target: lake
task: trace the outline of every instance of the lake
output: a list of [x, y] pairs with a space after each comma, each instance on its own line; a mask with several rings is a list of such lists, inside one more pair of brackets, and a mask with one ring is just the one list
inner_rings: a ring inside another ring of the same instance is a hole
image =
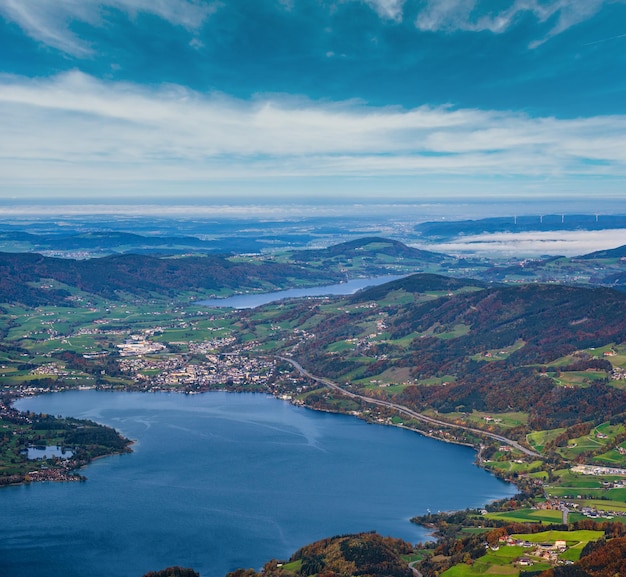
[[291, 298], [314, 297], [338, 295], [350, 295], [366, 287], [375, 286], [402, 278], [406, 275], [386, 275], [388, 276], [354, 279], [346, 282], [333, 285], [291, 289], [266, 293], [256, 293], [237, 295], [231, 297], [210, 299], [196, 302], [196, 304], [217, 308], [228, 308], [243, 309], [252, 308], [273, 302]]
[[82, 471], [89, 479], [84, 483], [43, 483], [0, 489], [0, 574], [4, 577], [141, 577], [145, 572], [175, 565], [194, 567], [204, 577], [220, 577], [239, 567], [259, 568], [271, 558], [287, 558], [299, 547], [326, 536], [372, 530], [415, 542], [427, 538], [425, 531], [408, 521], [413, 514], [478, 506], [516, 493], [514, 487], [502, 482], [473, 464], [475, 453], [470, 448], [439, 442], [402, 429], [368, 424], [352, 416], [313, 412], [261, 394], [208, 393], [200, 395], [82, 391], [72, 391], [19, 400], [18, 409], [91, 419], [113, 426], [136, 441], [131, 454], [98, 459]]
[[46, 459], [54, 457], [58, 457], [62, 459], [68, 459], [73, 456], [73, 452], [62, 447], [56, 446], [43, 446], [41, 447], [38, 446], [34, 447], [28, 447], [25, 452], [30, 460], [42, 459]]

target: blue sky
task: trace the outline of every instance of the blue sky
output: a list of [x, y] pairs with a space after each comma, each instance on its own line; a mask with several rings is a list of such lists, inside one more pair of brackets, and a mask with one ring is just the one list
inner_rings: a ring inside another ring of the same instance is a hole
[[114, 199], [128, 196], [220, 198], [254, 197], [325, 198], [439, 198], [449, 196], [540, 198], [546, 197], [625, 198], [626, 189], [626, 0], [104, 0], [0, 0], [0, 196], [4, 199], [75, 197]]

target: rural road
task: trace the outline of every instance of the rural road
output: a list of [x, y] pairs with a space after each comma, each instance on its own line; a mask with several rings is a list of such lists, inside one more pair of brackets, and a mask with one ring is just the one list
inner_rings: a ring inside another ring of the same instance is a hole
[[484, 436], [492, 438], [502, 443], [510, 446], [529, 456], [538, 458], [542, 458], [541, 455], [504, 436], [479, 429], [466, 426], [453, 424], [447, 422], [423, 415], [405, 406], [388, 401], [369, 397], [348, 391], [329, 379], [322, 377], [315, 376], [305, 369], [296, 361], [292, 359], [284, 357], [276, 357], [290, 364], [302, 375], [330, 388], [340, 392], [348, 397], [358, 399], [364, 402], [393, 409], [401, 413], [421, 421], [434, 425], [460, 429]]

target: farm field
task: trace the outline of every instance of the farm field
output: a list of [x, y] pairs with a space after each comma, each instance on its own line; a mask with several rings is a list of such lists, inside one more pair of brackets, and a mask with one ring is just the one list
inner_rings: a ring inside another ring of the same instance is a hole
[[[519, 575], [520, 571], [520, 567], [516, 566], [515, 561], [526, 554], [526, 549], [518, 546], [504, 546], [495, 551], [490, 551], [483, 556], [477, 559], [470, 565], [464, 563], [456, 565], [443, 573], [440, 577], [472, 577], [481, 576], [504, 577], [510, 577]], [[550, 568], [549, 563], [533, 566], [533, 569], [546, 569]]]
[[522, 570], [540, 571], [550, 568], [556, 560], [572, 562], [578, 560], [583, 549], [590, 541], [596, 541], [604, 537], [604, 531], [588, 530], [564, 531], [551, 530], [536, 533], [520, 534], [513, 534], [509, 538], [513, 544], [503, 545], [488, 550], [486, 554], [470, 563], [461, 563], [454, 566], [442, 573], [442, 577], [507, 576], [518, 576]]
[[553, 523], [560, 523], [562, 519], [562, 513], [558, 510], [536, 509], [518, 509], [518, 510], [489, 513], [484, 514], [484, 518], [511, 522], [526, 522], [550, 524]]

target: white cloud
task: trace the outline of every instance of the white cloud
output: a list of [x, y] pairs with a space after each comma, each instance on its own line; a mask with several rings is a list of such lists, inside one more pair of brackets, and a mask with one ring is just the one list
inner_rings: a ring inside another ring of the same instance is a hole
[[[19, 0], [0, 0], [0, 16], [19, 25], [27, 35], [44, 44], [76, 57], [88, 57], [94, 53], [88, 41], [73, 32], [72, 24], [77, 22], [100, 27], [106, 23], [107, 11], [118, 10], [133, 18], [142, 13], [155, 15], [177, 26], [181, 26], [191, 31], [198, 30], [206, 19], [223, 5], [223, 0]], [[357, 0], [368, 4], [381, 18], [397, 21], [402, 21], [404, 0]], [[294, 10], [294, 0], [276, 0], [286, 11]], [[190, 45], [195, 48], [201, 47], [199, 39], [192, 39]]]
[[496, 233], [467, 236], [452, 242], [428, 245], [427, 249], [453, 254], [474, 254], [479, 255], [490, 254], [538, 256], [547, 254], [569, 256], [577, 256], [626, 244], [626, 230], [620, 229], [606, 229], [608, 230], [590, 231], [579, 230], [573, 231], [556, 231], [513, 233]]
[[366, 0], [364, 1], [375, 10], [380, 17], [397, 21], [401, 21], [403, 14], [403, 7], [406, 0]]
[[104, 24], [106, 10], [110, 9], [122, 11], [132, 18], [141, 13], [153, 14], [175, 25], [194, 30], [198, 28], [209, 14], [217, 8], [218, 2], [201, 2], [195, 0], [21, 0], [0, 0], [0, 14], [8, 20], [16, 23], [31, 37], [45, 44], [72, 55], [82, 57], [90, 55], [92, 51], [90, 45], [72, 32], [71, 25], [74, 21], [96, 26]]
[[[224, 5], [222, 0], [0, 0], [0, 16], [19, 25], [27, 34], [36, 40], [73, 56], [84, 57], [92, 55], [92, 48], [88, 42], [73, 32], [71, 24], [78, 22], [100, 27], [106, 23], [107, 11], [118, 10], [133, 18], [142, 13], [155, 15], [177, 26], [181, 26], [191, 31], [198, 30], [209, 15]], [[575, 25], [592, 17], [607, 4], [625, 2], [626, 0], [499, 0], [495, 3], [488, 0], [422, 0], [423, 6], [416, 19], [416, 26], [423, 31], [465, 31], [501, 33], [513, 26], [517, 19], [525, 14], [530, 14], [541, 23], [550, 22], [551, 27], [543, 37], [530, 45], [534, 47]], [[383, 19], [402, 22], [406, 0], [336, 0], [341, 3], [358, 1], [368, 5]], [[294, 0], [275, 0], [287, 11], [294, 11]]]
[[424, 106], [408, 110], [397, 107], [370, 107], [358, 102], [320, 103], [291, 97], [261, 96], [247, 102], [217, 94], [205, 95], [171, 84], [154, 89], [126, 83], [100, 81], [77, 71], [42, 80], [0, 75], [0, 167], [4, 189], [61, 186], [74, 182], [209, 182], [217, 180], [327, 177], [423, 177], [432, 175], [490, 179], [503, 177], [541, 181], [584, 177], [621, 179], [626, 176], [626, 114], [576, 119], [532, 118], [520, 113]]
[[511, 27], [519, 17], [525, 14], [531, 14], [541, 23], [555, 21], [543, 39], [530, 44], [534, 47], [569, 28], [594, 16], [605, 4], [626, 1], [626, 0], [516, 0], [512, 2], [500, 2], [497, 10], [484, 11], [488, 3], [483, 0], [427, 0], [427, 4], [420, 12], [416, 21], [416, 26], [423, 31], [489, 31], [493, 33], [502, 33]]

